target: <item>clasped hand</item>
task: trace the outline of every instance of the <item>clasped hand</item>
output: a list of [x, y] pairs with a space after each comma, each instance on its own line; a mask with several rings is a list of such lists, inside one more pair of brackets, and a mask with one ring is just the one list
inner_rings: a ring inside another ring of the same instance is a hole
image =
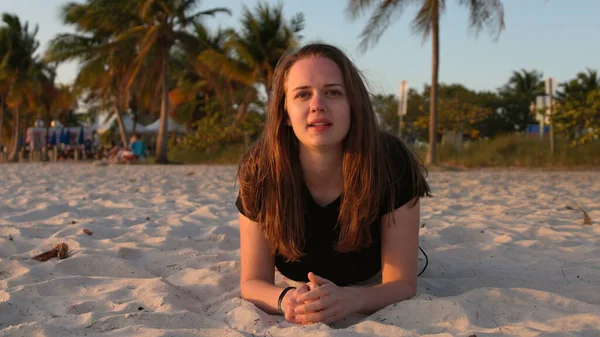
[[285, 296], [282, 302], [282, 308], [286, 320], [295, 323], [308, 324], [320, 322], [328, 324], [343, 318], [352, 313], [359, 311], [362, 304], [360, 298], [353, 288], [343, 287], [339, 287], [332, 282], [310, 272], [308, 275], [309, 282], [302, 285], [296, 289], [289, 291]]

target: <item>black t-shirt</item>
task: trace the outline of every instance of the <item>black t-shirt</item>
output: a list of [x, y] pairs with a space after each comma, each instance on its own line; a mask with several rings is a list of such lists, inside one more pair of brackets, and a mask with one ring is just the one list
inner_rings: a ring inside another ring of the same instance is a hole
[[[336, 225], [343, 195], [327, 205], [321, 206], [314, 201], [306, 185], [303, 184], [302, 189], [305, 223], [305, 233], [306, 237], [304, 251], [305, 255], [297, 261], [291, 262], [286, 262], [285, 258], [276, 253], [275, 260], [275, 267], [286, 277], [295, 281], [308, 282], [308, 272], [312, 272], [333, 282], [339, 286], [343, 286], [368, 280], [381, 270], [381, 217], [388, 213], [390, 193], [384, 189], [379, 210], [379, 216], [375, 222], [370, 225], [372, 244], [368, 247], [355, 252], [341, 253], [334, 250], [334, 243], [339, 239], [340, 229]], [[392, 167], [397, 174], [394, 209], [401, 207], [415, 197], [413, 185], [412, 169], [409, 163], [409, 156], [396, 138], [387, 136], [383, 138], [387, 143], [388, 152], [392, 159]], [[246, 215], [243, 207], [241, 198], [237, 196], [236, 205], [241, 214]]]

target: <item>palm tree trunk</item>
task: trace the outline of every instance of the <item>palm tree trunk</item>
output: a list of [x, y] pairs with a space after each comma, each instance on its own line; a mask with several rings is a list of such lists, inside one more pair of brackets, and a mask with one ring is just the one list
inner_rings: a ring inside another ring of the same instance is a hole
[[169, 104], [168, 99], [168, 51], [164, 47], [162, 63], [162, 100], [160, 116], [160, 124], [156, 148], [156, 158], [155, 163], [162, 164], [168, 163], [167, 150], [168, 152], [168, 108]]
[[0, 152], [2, 149], [3, 131], [4, 116], [5, 112], [5, 108], [4, 101], [2, 100], [0, 100]]
[[230, 100], [229, 104], [224, 111], [227, 116], [229, 116], [231, 108], [232, 107], [236, 105], [235, 95], [232, 83], [230, 80], [227, 80], [227, 84], [228, 98]]
[[430, 107], [429, 130], [429, 148], [427, 153], [426, 162], [428, 164], [436, 164], [436, 140], [437, 132], [436, 128], [437, 124], [438, 83], [439, 61], [439, 5], [438, 1], [433, 1], [432, 4], [432, 61], [432, 79], [430, 93]]
[[119, 109], [117, 104], [115, 102], [114, 107], [114, 111], [117, 121], [121, 138], [123, 145], [123, 147], [127, 148], [128, 146], [128, 140], [126, 132]]
[[234, 131], [238, 123], [242, 120], [246, 113], [250, 102], [254, 96], [254, 93], [252, 88], [248, 88], [248, 90], [243, 100], [239, 106], [236, 115], [232, 124], [232, 132]]
[[49, 131], [50, 125], [49, 123], [45, 125], [45, 137], [44, 148], [47, 149], [48, 145], [50, 142], [50, 136]]
[[20, 135], [20, 113], [19, 104], [17, 104], [13, 111], [14, 115], [13, 126], [14, 128], [12, 145], [9, 154], [8, 160], [12, 162], [17, 162], [18, 160], [19, 145]]

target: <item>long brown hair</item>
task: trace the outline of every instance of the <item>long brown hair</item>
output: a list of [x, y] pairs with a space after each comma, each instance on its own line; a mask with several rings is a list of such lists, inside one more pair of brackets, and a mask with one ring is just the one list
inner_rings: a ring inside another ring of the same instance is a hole
[[[360, 72], [348, 57], [338, 48], [324, 44], [309, 44], [294, 52], [288, 53], [281, 58], [274, 72], [264, 131], [242, 159], [238, 168], [238, 179], [240, 183], [240, 195], [246, 216], [258, 222], [269, 243], [272, 253], [278, 253], [292, 262], [302, 256], [305, 242], [304, 213], [302, 195], [302, 171], [299, 160], [298, 140], [293, 131], [286, 123], [287, 114], [285, 110], [285, 91], [288, 73], [293, 64], [300, 60], [313, 57], [326, 57], [336, 63], [343, 75], [350, 108], [351, 121], [349, 131], [343, 143], [343, 193], [338, 220], [340, 236], [335, 248], [341, 252], [356, 251], [373, 243], [369, 227], [379, 216], [380, 203], [382, 199], [381, 191], [390, 191], [388, 210], [392, 212], [395, 192], [393, 187], [400, 172], [393, 172], [383, 137], [388, 137], [379, 130], [367, 88]], [[423, 175], [424, 169], [418, 157], [399, 140], [409, 155], [403, 162], [412, 166], [415, 196], [429, 195], [429, 188]]]

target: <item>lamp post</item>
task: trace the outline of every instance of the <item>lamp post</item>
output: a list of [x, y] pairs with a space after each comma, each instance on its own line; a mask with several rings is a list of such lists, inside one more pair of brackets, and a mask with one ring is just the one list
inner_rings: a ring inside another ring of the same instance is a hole
[[545, 96], [537, 96], [536, 99], [535, 110], [537, 111], [536, 115], [536, 119], [540, 122], [540, 139], [543, 139], [544, 133], [545, 121], [546, 115], [545, 111], [546, 105], [546, 100]]
[[401, 83], [399, 93], [398, 107], [399, 125], [398, 134], [399, 138], [402, 138], [402, 124], [403, 116], [406, 115], [407, 111], [407, 101], [408, 89], [407, 82], [408, 81], [405, 80], [401, 81]]

